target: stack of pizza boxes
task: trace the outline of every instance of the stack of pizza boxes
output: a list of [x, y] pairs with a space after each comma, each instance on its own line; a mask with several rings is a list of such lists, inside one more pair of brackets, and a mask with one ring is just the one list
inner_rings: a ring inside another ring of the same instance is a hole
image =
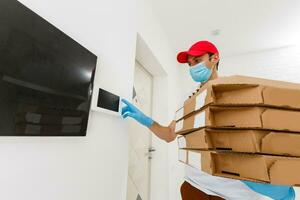
[[300, 185], [300, 84], [242, 76], [231, 76], [216, 79], [208, 82], [185, 101], [184, 106], [176, 112], [176, 130], [179, 149], [179, 160], [191, 166], [215, 176], [259, 182], [286, 185]]

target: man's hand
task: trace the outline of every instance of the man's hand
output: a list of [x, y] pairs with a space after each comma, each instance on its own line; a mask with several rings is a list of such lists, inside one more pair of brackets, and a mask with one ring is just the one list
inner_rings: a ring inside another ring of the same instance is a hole
[[127, 105], [122, 108], [122, 117], [124, 118], [131, 117], [137, 121], [141, 124], [149, 128], [154, 122], [151, 118], [145, 115], [145, 114], [132, 104], [126, 100], [124, 99], [121, 100], [125, 105]]
[[124, 99], [122, 99], [122, 102], [127, 105], [126, 106], [122, 108], [122, 116], [123, 118], [127, 118], [128, 116], [133, 118], [140, 123], [145, 126], [149, 128], [155, 135], [161, 139], [166, 141], [167, 142], [171, 142], [175, 139], [177, 135], [175, 133], [175, 126], [176, 122], [174, 121], [171, 122], [168, 127], [162, 126], [159, 124], [155, 122], [149, 117], [147, 116], [131, 103]]

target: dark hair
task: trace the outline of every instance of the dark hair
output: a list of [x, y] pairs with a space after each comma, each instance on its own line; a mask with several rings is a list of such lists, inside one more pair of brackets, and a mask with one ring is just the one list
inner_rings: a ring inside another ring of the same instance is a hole
[[[213, 56], [215, 54], [213, 53], [208, 52], [209, 57]], [[218, 63], [216, 64], [216, 68], [218, 71], [219, 60]]]

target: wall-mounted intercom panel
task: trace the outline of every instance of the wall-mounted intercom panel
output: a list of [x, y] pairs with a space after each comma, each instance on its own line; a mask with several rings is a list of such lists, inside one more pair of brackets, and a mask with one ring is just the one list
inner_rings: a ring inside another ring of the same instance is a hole
[[99, 87], [94, 87], [94, 92], [92, 101], [91, 110], [96, 111], [104, 112], [104, 113], [116, 115], [121, 116], [122, 103], [121, 100], [122, 98], [118, 95], [108, 91]]

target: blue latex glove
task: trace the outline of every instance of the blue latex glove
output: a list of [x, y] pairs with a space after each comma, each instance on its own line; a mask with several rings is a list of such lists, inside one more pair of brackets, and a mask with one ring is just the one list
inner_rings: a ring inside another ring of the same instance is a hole
[[295, 200], [295, 192], [293, 188], [294, 187], [283, 185], [275, 185], [271, 184], [259, 183], [248, 181], [241, 181], [244, 183], [250, 188], [256, 192], [266, 196], [270, 197], [275, 200]]
[[122, 117], [124, 118], [131, 117], [137, 121], [141, 124], [149, 128], [154, 122], [151, 118], [147, 116], [136, 107], [132, 104], [126, 100], [124, 99], [120, 100], [126, 105], [123, 107], [122, 108]]

